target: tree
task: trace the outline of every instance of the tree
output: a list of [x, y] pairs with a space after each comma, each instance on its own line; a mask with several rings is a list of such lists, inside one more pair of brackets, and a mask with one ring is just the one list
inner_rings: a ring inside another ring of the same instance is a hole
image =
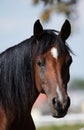
[[65, 14], [67, 17], [67, 18], [72, 19], [74, 15], [72, 14], [76, 13], [75, 9], [77, 8], [75, 7], [77, 3], [77, 0], [33, 0], [33, 4], [36, 5], [38, 5], [40, 1], [44, 3], [46, 7], [45, 11], [44, 9], [40, 17], [42, 18], [40, 19], [44, 22], [49, 21], [52, 13], [54, 12], [61, 13]]
[[84, 89], [84, 80], [82, 79], [76, 79], [72, 80], [72, 81], [70, 86], [74, 89]]

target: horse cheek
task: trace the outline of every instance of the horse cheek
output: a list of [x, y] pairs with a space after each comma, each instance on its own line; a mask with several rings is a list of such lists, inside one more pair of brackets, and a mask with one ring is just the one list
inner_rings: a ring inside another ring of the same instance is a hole
[[34, 73], [35, 77], [36, 87], [39, 93], [40, 93], [42, 88], [41, 89], [40, 82], [39, 71], [37, 66], [38, 65], [34, 64]]

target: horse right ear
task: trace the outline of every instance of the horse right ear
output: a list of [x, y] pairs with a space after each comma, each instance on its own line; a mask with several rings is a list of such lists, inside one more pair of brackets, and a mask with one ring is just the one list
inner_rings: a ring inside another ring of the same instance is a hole
[[37, 20], [34, 25], [34, 35], [36, 39], [39, 39], [41, 35], [43, 32], [43, 28], [39, 20]]

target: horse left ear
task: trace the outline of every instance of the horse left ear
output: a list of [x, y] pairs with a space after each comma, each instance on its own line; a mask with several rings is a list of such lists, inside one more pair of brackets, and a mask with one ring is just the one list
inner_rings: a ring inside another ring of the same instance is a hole
[[71, 32], [71, 25], [69, 21], [67, 20], [66, 19], [63, 25], [59, 34], [60, 37], [61, 35], [62, 40], [65, 41], [69, 36]]
[[41, 35], [43, 32], [43, 28], [41, 24], [39, 19], [35, 22], [34, 27], [34, 35], [36, 39], [39, 39]]

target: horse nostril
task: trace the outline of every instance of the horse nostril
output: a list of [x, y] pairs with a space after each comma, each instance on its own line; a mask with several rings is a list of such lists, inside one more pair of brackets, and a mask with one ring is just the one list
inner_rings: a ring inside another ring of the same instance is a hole
[[56, 99], [55, 96], [52, 100], [53, 105], [57, 104], [56, 103]]
[[57, 111], [61, 113], [62, 111], [62, 103], [55, 98], [52, 99], [53, 106]]
[[61, 112], [62, 111], [67, 111], [70, 105], [70, 98], [68, 96], [67, 98], [64, 102], [60, 102], [55, 96], [52, 100], [53, 107], [57, 110]]
[[52, 102], [54, 106], [55, 109], [60, 110], [62, 107], [62, 105], [60, 101], [59, 101], [54, 97], [52, 100]]
[[63, 107], [64, 109], [68, 109], [70, 105], [70, 98], [68, 96], [64, 103]]
[[66, 103], [66, 107], [69, 107], [70, 105], [70, 98], [68, 96]]
[[70, 98], [68, 96], [68, 101], [70, 105]]

